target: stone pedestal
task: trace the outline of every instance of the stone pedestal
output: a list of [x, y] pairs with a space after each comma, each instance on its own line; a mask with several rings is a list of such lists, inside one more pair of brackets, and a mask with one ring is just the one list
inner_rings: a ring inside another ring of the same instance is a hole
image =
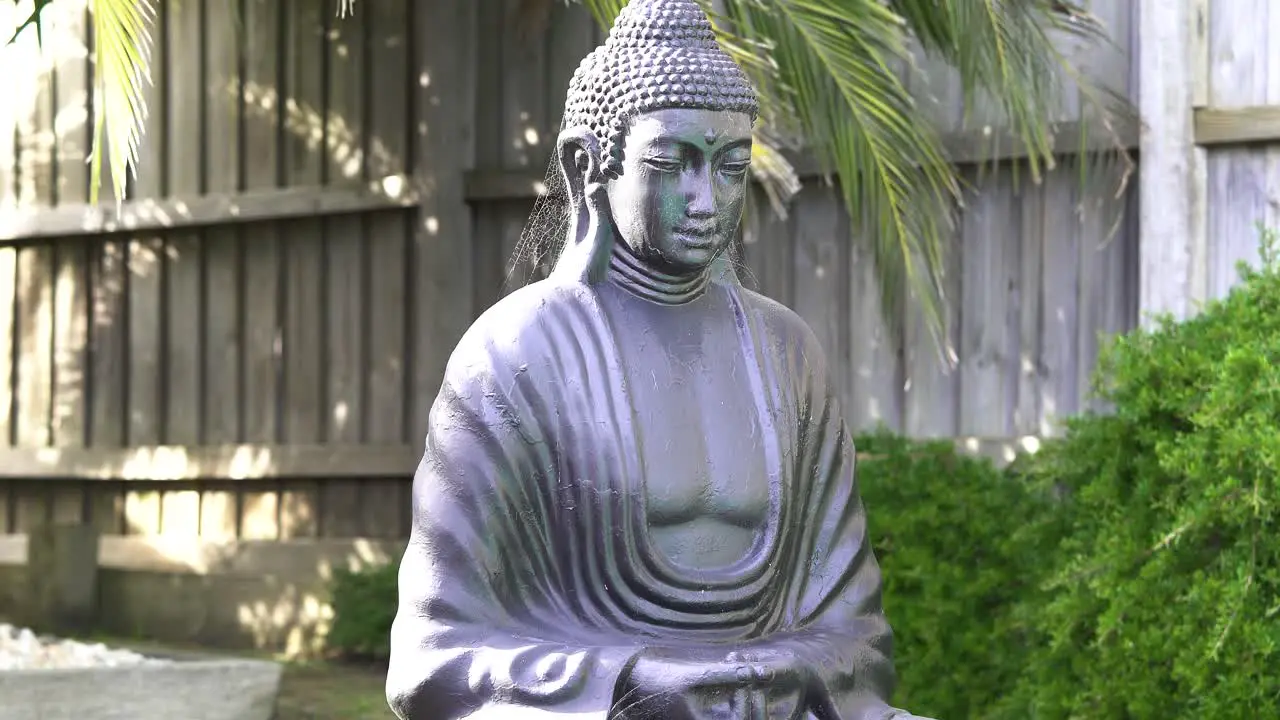
[[69, 669], [43, 669], [0, 672], [0, 720], [269, 720], [273, 716], [282, 670], [277, 663], [252, 660], [210, 658], [123, 667], [104, 667]]
[[25, 622], [40, 632], [81, 633], [91, 630], [96, 617], [98, 604], [98, 556], [99, 536], [96, 528], [89, 525], [64, 525], [46, 524], [33, 529], [28, 535], [26, 578], [27, 591], [22, 607]]

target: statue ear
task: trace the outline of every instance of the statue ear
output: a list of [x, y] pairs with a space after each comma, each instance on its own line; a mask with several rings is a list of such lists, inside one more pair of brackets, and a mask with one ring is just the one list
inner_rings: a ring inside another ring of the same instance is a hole
[[556, 274], [567, 273], [584, 282], [594, 283], [603, 279], [612, 247], [612, 222], [608, 215], [608, 202], [604, 192], [606, 178], [603, 172], [599, 142], [594, 132], [584, 126], [565, 129], [558, 137], [556, 151], [561, 172], [566, 184], [570, 208], [568, 237], [555, 269]]
[[571, 194], [581, 198], [584, 194], [587, 185], [600, 183], [603, 179], [599, 141], [594, 132], [584, 126], [566, 129], [559, 135], [556, 148], [560, 169]]

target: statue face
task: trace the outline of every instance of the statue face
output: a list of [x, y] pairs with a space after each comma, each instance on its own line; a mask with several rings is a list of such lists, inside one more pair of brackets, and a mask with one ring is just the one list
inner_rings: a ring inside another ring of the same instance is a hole
[[740, 221], [747, 188], [751, 151], [751, 118], [744, 113], [677, 108], [652, 111], [636, 116], [627, 134], [623, 150], [623, 173], [606, 186], [612, 217], [619, 236], [640, 258], [668, 272], [686, 272], [703, 269], [728, 246]]

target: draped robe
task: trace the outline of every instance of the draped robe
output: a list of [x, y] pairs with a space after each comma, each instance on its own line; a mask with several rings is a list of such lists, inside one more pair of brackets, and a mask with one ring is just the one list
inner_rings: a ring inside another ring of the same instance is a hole
[[671, 468], [643, 466], [644, 429], [637, 421], [637, 403], [662, 401], [629, 387], [628, 360], [620, 351], [619, 333], [604, 306], [601, 287], [553, 278], [526, 287], [499, 302], [473, 325], [454, 352], [430, 416], [425, 452], [414, 478], [413, 532], [399, 570], [400, 602], [393, 632], [387, 696], [399, 717], [411, 720], [558, 718], [606, 720], [628, 705], [618, 694], [637, 655], [653, 648], [771, 648], [793, 653], [818, 676], [802, 717], [830, 720], [880, 720], [896, 713], [886, 703], [893, 684], [890, 629], [882, 613], [880, 572], [868, 542], [865, 516], [855, 480], [853, 448], [815, 336], [790, 309], [729, 281], [714, 284], [731, 306], [739, 342], [721, 351], [736, 354], [749, 371], [742, 384], [758, 411], [773, 502], [758, 553], [731, 573], [694, 574], [665, 561], [648, 536], [644, 480]]

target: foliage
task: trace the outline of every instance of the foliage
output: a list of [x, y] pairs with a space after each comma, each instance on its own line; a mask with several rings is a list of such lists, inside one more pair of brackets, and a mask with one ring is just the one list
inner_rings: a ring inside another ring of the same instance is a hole
[[986, 718], [999, 699], [1015, 684], [1030, 651], [1023, 631], [1016, 621], [1015, 608], [1047, 578], [1040, 551], [1062, 532], [1052, 498], [1012, 476], [1006, 476], [988, 460], [958, 453], [952, 441], [914, 442], [897, 436], [879, 434], [858, 438], [860, 488], [868, 510], [871, 538], [883, 571], [886, 612], [895, 630], [895, 662], [900, 678], [893, 704], [932, 718]]
[[330, 649], [343, 656], [373, 659], [388, 658], [390, 631], [397, 607], [397, 584], [398, 562], [384, 564], [373, 565], [354, 571], [336, 569], [331, 585], [331, 601], [335, 617], [326, 640]]
[[1105, 355], [1096, 384], [1099, 394], [1115, 407], [1112, 415], [1086, 415], [1071, 422], [1066, 437], [1046, 445], [1027, 471], [1061, 485], [1070, 498], [1063, 509], [1069, 530], [1062, 541], [1056, 574], [1042, 602], [1030, 600], [1021, 612], [1041, 644], [1007, 707], [1008, 717], [1119, 719], [1254, 718], [1272, 716], [1280, 698], [1280, 543], [1275, 542], [1280, 496], [1280, 278], [1274, 233], [1266, 232], [1261, 270], [1242, 269], [1242, 282], [1225, 299], [1209, 303], [1199, 315], [1180, 324], [1167, 317], [1118, 341]]

